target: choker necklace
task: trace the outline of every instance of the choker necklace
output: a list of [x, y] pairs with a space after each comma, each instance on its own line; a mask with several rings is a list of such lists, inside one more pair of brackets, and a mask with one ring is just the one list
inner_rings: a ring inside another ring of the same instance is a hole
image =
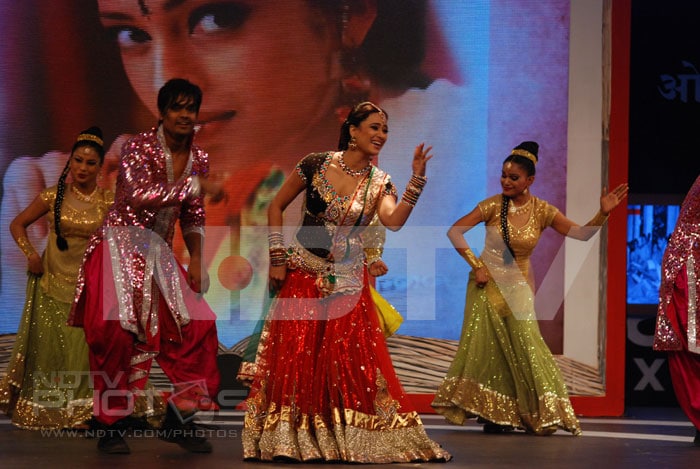
[[93, 198], [98, 190], [97, 184], [91, 194], [88, 195], [81, 192], [76, 188], [75, 184], [71, 184], [71, 189], [77, 199], [84, 202], [91, 203], [93, 202]]
[[514, 202], [511, 199], [509, 206], [509, 213], [512, 215], [518, 215], [527, 211], [531, 208], [532, 202], [532, 197], [530, 197], [527, 202], [523, 204], [520, 206], [515, 206]]
[[341, 152], [338, 158], [338, 162], [341, 169], [346, 173], [354, 177], [358, 177], [363, 175], [369, 171], [371, 167], [371, 163], [369, 163], [363, 168], [359, 170], [355, 170], [351, 169], [345, 164], [344, 160], [344, 156], [345, 152]]

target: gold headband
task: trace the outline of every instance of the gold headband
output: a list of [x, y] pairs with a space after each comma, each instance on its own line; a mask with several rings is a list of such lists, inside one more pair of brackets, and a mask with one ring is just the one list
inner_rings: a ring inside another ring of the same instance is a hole
[[511, 153], [511, 155], [515, 155], [524, 157], [528, 159], [535, 165], [537, 164], [537, 158], [533, 154], [526, 150], [522, 149], [513, 149]]
[[85, 141], [92, 141], [100, 145], [101, 146], [103, 146], [103, 140], [96, 136], [91, 134], [80, 134], [77, 138], [76, 142]]

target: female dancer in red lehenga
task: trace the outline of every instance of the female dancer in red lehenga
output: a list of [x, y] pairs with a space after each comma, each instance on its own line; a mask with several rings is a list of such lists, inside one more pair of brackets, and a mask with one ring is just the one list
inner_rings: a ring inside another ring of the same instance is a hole
[[[388, 131], [386, 113], [374, 104], [364, 101], [353, 108], [342, 126], [338, 152], [315, 153], [302, 158], [269, 207], [270, 245], [270, 287], [278, 292], [271, 306], [262, 331], [256, 361], [256, 371], [247, 405], [243, 434], [244, 459], [378, 463], [449, 460], [452, 456], [427, 436], [419, 416], [410, 404], [394, 371], [369, 288], [362, 241], [366, 229], [376, 212], [384, 226], [396, 231], [406, 222], [426, 182], [424, 175], [431, 147], [417, 146], [412, 162], [413, 174], [400, 203], [396, 202], [396, 190], [388, 175], [370, 163], [385, 143]], [[289, 247], [284, 246], [281, 230], [284, 209], [304, 190], [305, 198], [302, 224]]]
[[669, 240], [662, 262], [662, 281], [660, 287], [658, 311], [654, 345], [654, 349], [667, 351], [671, 378], [678, 402], [696, 429], [694, 444], [700, 447], [700, 313], [698, 307], [698, 298], [700, 298], [700, 247], [700, 177], [698, 177], [684, 200], [674, 231]]

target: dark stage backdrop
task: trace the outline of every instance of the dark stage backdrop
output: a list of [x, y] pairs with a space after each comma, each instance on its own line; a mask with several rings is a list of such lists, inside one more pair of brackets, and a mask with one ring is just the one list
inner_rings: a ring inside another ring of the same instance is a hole
[[626, 405], [677, 405], [669, 374], [666, 353], [652, 351], [652, 346], [661, 274], [661, 262], [668, 238], [674, 229], [681, 203], [700, 171], [700, 52], [697, 35], [700, 25], [700, 3], [692, 0], [673, 0], [663, 3], [652, 0], [632, 0], [631, 5], [630, 90], [629, 123], [629, 166], [630, 196], [627, 220], [627, 296]]
[[662, 3], [652, 0], [633, 0], [632, 5], [630, 76], [630, 110], [629, 165], [631, 200], [640, 203], [664, 202], [663, 195], [673, 195], [676, 202], [680, 202], [700, 172], [700, 50], [697, 33], [700, 28], [700, 2], [692, 0], [672, 0]]

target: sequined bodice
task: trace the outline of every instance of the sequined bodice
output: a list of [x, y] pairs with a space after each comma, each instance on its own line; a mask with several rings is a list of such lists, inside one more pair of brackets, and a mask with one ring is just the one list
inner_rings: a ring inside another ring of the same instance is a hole
[[378, 203], [385, 194], [397, 194], [388, 174], [376, 167], [365, 177], [361, 179], [354, 193], [348, 196], [339, 195], [326, 176], [326, 172], [333, 156], [332, 152], [307, 155], [297, 166], [297, 173], [306, 183], [307, 187], [303, 212], [303, 222], [297, 233], [297, 240], [308, 250], [320, 257], [325, 258], [333, 251], [333, 258], [337, 261], [344, 257], [362, 258], [362, 227], [368, 226], [376, 213]]
[[[527, 222], [521, 227], [516, 227], [508, 221], [508, 226], [511, 246], [515, 254], [517, 266], [524, 277], [529, 278], [530, 263], [529, 259], [540, 238], [542, 231], [551, 224], [558, 209], [545, 201], [533, 196], [533, 207]], [[501, 230], [501, 211], [502, 195], [498, 194], [478, 203], [486, 226], [486, 236], [484, 249], [481, 258], [492, 268], [503, 268], [503, 252], [505, 248]]]
[[86, 209], [78, 209], [73, 207], [70, 202], [64, 199], [61, 205], [61, 234], [66, 240], [69, 248], [65, 251], [60, 251], [56, 245], [56, 240], [54, 210], [56, 198], [56, 185], [41, 192], [41, 198], [50, 207], [47, 216], [49, 224], [49, 234], [46, 250], [43, 257], [44, 271], [40, 284], [46, 293], [56, 299], [68, 303], [72, 302], [79, 268], [90, 237], [101, 225], [106, 213], [113, 201], [114, 196], [111, 191], [99, 189], [94, 197], [94, 201]]

